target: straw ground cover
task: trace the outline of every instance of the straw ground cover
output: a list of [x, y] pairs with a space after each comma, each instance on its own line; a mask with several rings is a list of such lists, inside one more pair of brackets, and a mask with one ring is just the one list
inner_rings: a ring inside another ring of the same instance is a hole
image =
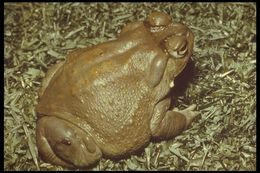
[[50, 66], [63, 59], [71, 50], [100, 43], [115, 37], [122, 27], [128, 22], [142, 20], [152, 11], [163, 11], [171, 15], [174, 20], [188, 25], [195, 34], [195, 46], [192, 61], [176, 81], [176, 87], [173, 92], [175, 105], [182, 109], [193, 103], [197, 104], [201, 114], [192, 124], [191, 128], [172, 140], [159, 142], [152, 141], [140, 154], [116, 161], [103, 159], [91, 170], [256, 170], [256, 5], [252, 3], [4, 3], [4, 170], [64, 170], [66, 169], [42, 162], [38, 157], [35, 141], [35, 124], [36, 118], [35, 109], [38, 99], [37, 92], [44, 74]]

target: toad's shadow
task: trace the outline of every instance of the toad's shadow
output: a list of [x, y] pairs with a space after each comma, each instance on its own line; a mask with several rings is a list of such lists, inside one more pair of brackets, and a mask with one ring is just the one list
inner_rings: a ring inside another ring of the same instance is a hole
[[184, 96], [187, 89], [190, 84], [194, 78], [197, 74], [198, 72], [195, 66], [195, 65], [194, 61], [190, 60], [189, 60], [186, 66], [180, 74], [175, 78], [174, 82], [174, 86], [170, 92], [169, 94], [172, 99], [170, 109], [174, 107], [177, 103], [177, 98], [180, 96]]

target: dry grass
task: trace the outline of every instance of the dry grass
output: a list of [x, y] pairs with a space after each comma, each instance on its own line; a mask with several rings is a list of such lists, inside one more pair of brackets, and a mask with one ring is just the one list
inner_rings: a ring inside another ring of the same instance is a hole
[[171, 15], [174, 20], [182, 22], [190, 26], [196, 36], [193, 60], [195, 61], [196, 73], [184, 93], [179, 96], [176, 101], [179, 108], [183, 108], [192, 103], [198, 104], [202, 115], [193, 123], [191, 128], [173, 140], [160, 142], [153, 142], [139, 155], [134, 155], [116, 162], [104, 159], [92, 170], [256, 170], [256, 3], [251, 3], [5, 3], [4, 8], [4, 104], [4, 170], [63, 170], [63, 168], [44, 163], [38, 158], [37, 149], [35, 145], [35, 125], [36, 115], [34, 110], [38, 98], [37, 93], [41, 79], [49, 67], [57, 61], [63, 58], [70, 51], [78, 47], [83, 47], [102, 42], [115, 37], [125, 23], [132, 21], [143, 20], [152, 10], [164, 11]]

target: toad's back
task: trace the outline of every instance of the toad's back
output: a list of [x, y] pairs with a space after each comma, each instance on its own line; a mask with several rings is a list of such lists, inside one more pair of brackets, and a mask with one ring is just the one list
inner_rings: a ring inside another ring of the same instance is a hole
[[[154, 54], [152, 44], [152, 40], [146, 39], [138, 40], [137, 38], [135, 42], [129, 41], [122, 43], [118, 41], [114, 42], [109, 42], [75, 52], [68, 57], [63, 66], [59, 69], [50, 82], [43, 95], [37, 108], [37, 112], [43, 115], [54, 115], [71, 122], [90, 133], [98, 144], [105, 155], [116, 156], [137, 150], [148, 142], [150, 138], [150, 130], [149, 128], [150, 118], [153, 108], [152, 100], [150, 90], [145, 81], [145, 75]], [[113, 46], [115, 49], [111, 49], [111, 44], [118, 44]], [[112, 54], [116, 51], [115, 56]], [[106, 47], [110, 47], [109, 51]]]

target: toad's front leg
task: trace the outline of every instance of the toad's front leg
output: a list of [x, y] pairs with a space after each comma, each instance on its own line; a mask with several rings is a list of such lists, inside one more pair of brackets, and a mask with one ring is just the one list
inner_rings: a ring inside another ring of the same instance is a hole
[[154, 114], [151, 120], [150, 127], [152, 134], [153, 137], [157, 139], [167, 139], [172, 138], [178, 135], [182, 132], [187, 129], [187, 128], [191, 123], [194, 118], [199, 114], [199, 112], [194, 110], [196, 106], [195, 105], [191, 105], [191, 106], [183, 110], [169, 110], [170, 100], [169, 98], [160, 102], [156, 105], [154, 110]]
[[80, 129], [68, 122], [64, 120], [53, 117], [46, 116], [40, 118], [37, 122], [36, 137], [36, 141], [38, 149], [40, 155], [43, 160], [50, 163], [67, 167], [71, 168], [80, 167], [87, 167], [93, 164], [99, 160], [102, 155], [101, 151], [94, 141], [91, 136], [85, 133]]

